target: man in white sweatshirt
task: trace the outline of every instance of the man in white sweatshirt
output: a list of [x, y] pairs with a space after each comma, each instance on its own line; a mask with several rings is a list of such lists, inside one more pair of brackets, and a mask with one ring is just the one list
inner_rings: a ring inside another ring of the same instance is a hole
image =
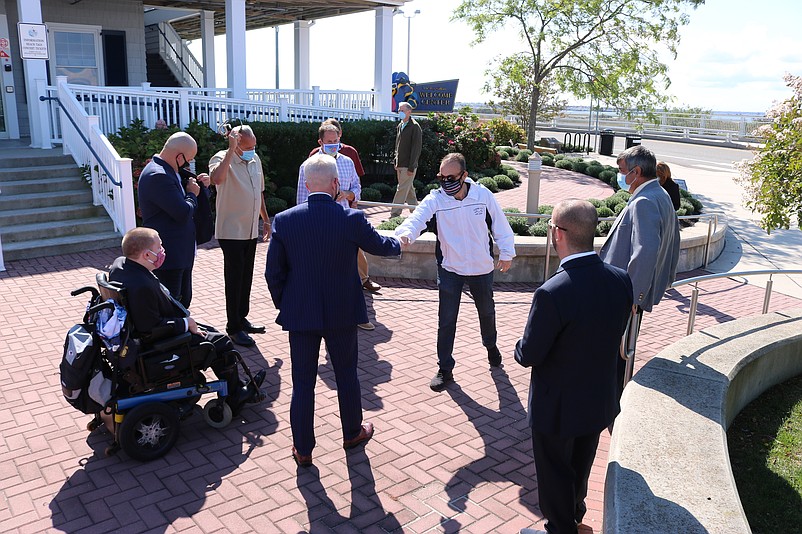
[[441, 162], [438, 179], [442, 187], [430, 192], [411, 215], [395, 231], [402, 244], [412, 243], [426, 228], [428, 222], [434, 218], [437, 231], [436, 255], [438, 266], [439, 311], [437, 350], [439, 369], [429, 385], [433, 391], [442, 391], [453, 378], [454, 358], [452, 354], [463, 285], [467, 283], [478, 312], [482, 344], [487, 349], [489, 365], [499, 367], [502, 357], [496, 345], [497, 336], [492, 285], [494, 269], [493, 241], [500, 249], [498, 267], [500, 272], [508, 271], [515, 256], [514, 235], [505, 215], [492, 193], [484, 187], [468, 178], [465, 159], [460, 153], [450, 153]]

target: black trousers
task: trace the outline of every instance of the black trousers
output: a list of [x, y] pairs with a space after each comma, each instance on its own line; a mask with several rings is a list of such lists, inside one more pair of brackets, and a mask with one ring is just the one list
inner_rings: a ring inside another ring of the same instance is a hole
[[216, 376], [221, 380], [226, 380], [230, 396], [241, 386], [238, 372], [235, 346], [228, 336], [207, 325], [198, 325], [206, 331], [206, 337], [192, 334], [191, 343], [194, 345], [204, 342], [209, 342], [213, 344], [215, 349], [215, 358], [212, 360], [211, 367]]
[[171, 270], [159, 269], [155, 270], [154, 273], [162, 284], [169, 290], [171, 295], [186, 308], [189, 308], [192, 298], [192, 267], [185, 269], [169, 269]]
[[244, 322], [249, 312], [249, 304], [252, 285], [257, 238], [246, 240], [238, 240], [220, 239], [219, 243], [223, 252], [225, 292], [227, 321], [226, 330], [229, 334], [242, 331], [244, 327]]
[[538, 486], [539, 506], [547, 521], [546, 530], [551, 534], [577, 534], [577, 523], [581, 521], [586, 511], [585, 499], [587, 495], [589, 477], [598, 445], [600, 432], [578, 437], [565, 437], [540, 433], [532, 430], [533, 448]]

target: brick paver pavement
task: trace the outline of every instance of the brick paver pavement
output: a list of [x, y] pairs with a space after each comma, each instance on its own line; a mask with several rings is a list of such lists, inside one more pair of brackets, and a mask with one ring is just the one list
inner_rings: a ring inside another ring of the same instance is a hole
[[[523, 329], [535, 286], [528, 284], [496, 284], [500, 348], [505, 358], [503, 368], [490, 370], [481, 344], [475, 310], [465, 293], [455, 346], [457, 382], [439, 395], [427, 387], [436, 367], [437, 294], [434, 282], [379, 279], [385, 290], [366, 297], [376, 331], [360, 333], [360, 370], [366, 419], [375, 422], [377, 433], [365, 450], [343, 452], [332, 370], [322, 353], [317, 398], [315, 468], [298, 470], [290, 457], [289, 402], [291, 391], [287, 336], [273, 323], [276, 315], [261, 274], [268, 245], [259, 244], [251, 320], [268, 323], [268, 333], [255, 336], [257, 347], [242, 352], [252, 368], [268, 366], [266, 402], [245, 409], [236, 421], [223, 430], [208, 428], [199, 413], [183, 422], [178, 444], [164, 458], [145, 464], [128, 459], [124, 452], [109, 458], [102, 453], [110, 438], [104, 430], [89, 434], [83, 429], [88, 419], [67, 405], [60, 393], [58, 370], [65, 331], [82, 316], [85, 298], [68, 296], [70, 290], [94, 282], [94, 274], [112, 261], [119, 251], [107, 250], [11, 263], [0, 277], [0, 532], [338, 532], [419, 532], [512, 533], [541, 522], [525, 408], [529, 376], [510, 356]], [[763, 290], [726, 278], [703, 286], [696, 329], [761, 311]], [[670, 293], [644, 320], [639, 348], [642, 362], [685, 333], [690, 289]], [[199, 249], [195, 272], [193, 315], [219, 327], [225, 323], [221, 252], [215, 245]], [[591, 477], [585, 533], [601, 528], [604, 474], [609, 440], [605, 432]], [[800, 306], [800, 301], [775, 293], [771, 310]]]

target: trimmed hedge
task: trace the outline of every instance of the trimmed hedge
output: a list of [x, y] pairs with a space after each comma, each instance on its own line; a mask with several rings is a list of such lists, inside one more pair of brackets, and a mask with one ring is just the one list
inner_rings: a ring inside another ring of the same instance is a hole
[[498, 188], [502, 190], [507, 190], [512, 189], [516, 186], [511, 179], [506, 175], [497, 175], [492, 178], [495, 182]]
[[484, 186], [492, 192], [495, 193], [499, 191], [499, 187], [497, 186], [496, 182], [493, 178], [485, 177], [487, 178], [482, 178], [477, 182]]

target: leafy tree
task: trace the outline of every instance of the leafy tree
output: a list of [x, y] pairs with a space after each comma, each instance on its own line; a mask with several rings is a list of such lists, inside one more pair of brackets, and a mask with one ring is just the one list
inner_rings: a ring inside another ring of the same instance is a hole
[[[501, 99], [497, 102], [493, 101], [487, 102], [496, 114], [511, 115], [519, 118], [519, 123], [524, 130], [528, 131], [532, 106], [531, 93], [531, 81], [534, 76], [532, 65], [525, 54], [517, 54], [512, 56], [496, 58], [494, 66], [485, 73], [489, 78], [484, 87], [485, 92], [494, 94]], [[553, 81], [548, 77], [542, 81], [538, 107], [538, 117], [542, 120], [550, 120], [567, 105], [567, 101], [559, 99], [557, 93], [553, 89]]]
[[769, 233], [773, 229], [790, 227], [792, 216], [796, 217], [797, 226], [802, 230], [802, 77], [789, 75], [785, 76], [786, 85], [793, 90], [793, 95], [788, 99], [772, 107], [767, 113], [767, 117], [772, 119], [772, 123], [759, 127], [753, 134], [763, 138], [765, 143], [752, 160], [745, 160], [737, 165], [740, 172], [739, 182], [745, 187], [748, 208], [761, 215], [760, 225]]
[[463, 0], [454, 13], [453, 18], [467, 22], [476, 34], [476, 42], [482, 42], [488, 34], [498, 29], [509, 31], [515, 28], [527, 47], [525, 52], [517, 54], [529, 64], [529, 82], [531, 109], [529, 114], [528, 141], [530, 148], [534, 147], [536, 123], [540, 111], [541, 97], [547, 79], [552, 76], [560, 89], [579, 97], [593, 96], [619, 108], [648, 108], [666, 101], [659, 91], [668, 83], [666, 65], [659, 61], [659, 43], [675, 56], [680, 26], [689, 22], [685, 9], [703, 4], [702, 0]]

